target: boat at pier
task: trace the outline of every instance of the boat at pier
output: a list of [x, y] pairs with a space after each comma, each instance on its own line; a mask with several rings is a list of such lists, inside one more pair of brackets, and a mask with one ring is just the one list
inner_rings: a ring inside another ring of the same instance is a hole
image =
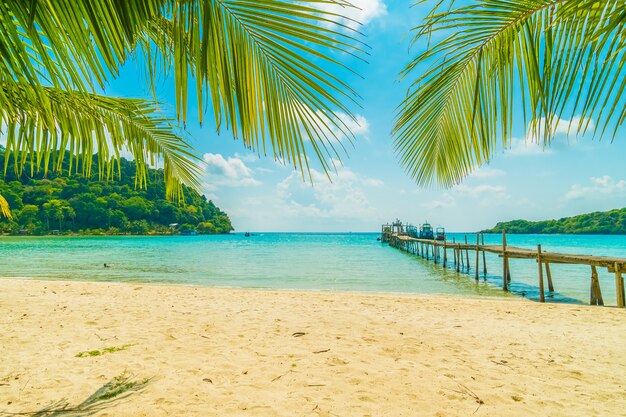
[[425, 223], [420, 226], [419, 234], [419, 238], [424, 239], [433, 239], [434, 235], [432, 226], [429, 223]]

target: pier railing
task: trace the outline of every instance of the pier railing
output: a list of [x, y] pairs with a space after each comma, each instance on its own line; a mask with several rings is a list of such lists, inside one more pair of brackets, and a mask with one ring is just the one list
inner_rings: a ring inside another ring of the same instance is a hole
[[624, 308], [626, 304], [623, 273], [626, 272], [626, 258], [620, 258], [600, 256], [568, 254], [542, 251], [540, 244], [536, 250], [508, 246], [506, 242], [506, 233], [502, 232], [502, 245], [484, 245], [484, 234], [476, 234], [476, 243], [469, 243], [466, 234], [464, 242], [424, 239], [412, 237], [401, 231], [397, 232], [383, 227], [383, 233], [382, 240], [399, 249], [412, 253], [441, 264], [445, 268], [448, 263], [448, 251], [452, 251], [452, 263], [457, 272], [470, 267], [470, 252], [473, 252], [475, 265], [475, 279], [479, 280], [480, 261], [482, 257], [484, 275], [488, 272], [485, 253], [493, 253], [502, 258], [502, 288], [507, 291], [511, 276], [509, 265], [509, 259], [534, 259], [538, 265], [538, 279], [540, 298], [540, 302], [545, 302], [544, 275], [544, 269], [549, 292], [555, 291], [549, 264], [570, 264], [587, 265], [591, 268], [590, 301], [591, 305], [604, 305], [602, 294], [598, 277], [597, 268], [607, 268], [608, 272], [615, 274], [617, 307]]

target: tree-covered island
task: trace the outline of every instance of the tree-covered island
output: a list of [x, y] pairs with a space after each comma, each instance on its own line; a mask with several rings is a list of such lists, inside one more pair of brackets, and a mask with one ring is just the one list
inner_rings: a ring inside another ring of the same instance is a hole
[[[67, 168], [60, 174], [51, 172], [44, 178], [43, 174], [35, 172], [31, 177], [27, 168], [20, 177], [16, 176], [11, 157], [5, 175], [0, 173], [0, 193], [9, 203], [12, 219], [0, 217], [0, 233], [38, 235], [53, 234], [165, 234], [195, 232], [202, 234], [215, 234], [228, 233], [234, 230], [227, 214], [193, 189], [183, 186], [184, 200], [179, 203], [166, 200], [162, 170], [149, 169], [146, 188], [135, 187], [136, 163], [122, 158], [120, 162], [121, 176], [116, 173], [109, 181], [99, 181], [95, 173], [90, 179], [80, 175], [67, 175]], [[0, 146], [0, 167], [4, 167], [4, 149]]]
[[504, 229], [507, 233], [520, 234], [626, 234], [626, 208], [621, 208], [603, 212], [596, 212], [569, 217], [562, 218], [558, 220], [549, 220], [532, 222], [525, 220], [516, 220], [505, 222], [499, 222], [493, 228], [482, 231], [488, 233], [501, 233]]

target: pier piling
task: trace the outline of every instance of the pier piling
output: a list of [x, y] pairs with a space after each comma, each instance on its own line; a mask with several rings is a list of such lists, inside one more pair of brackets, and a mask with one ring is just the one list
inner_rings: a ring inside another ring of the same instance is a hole
[[620, 267], [616, 262], [614, 266], [615, 271], [616, 291], [617, 307], [622, 308], [626, 305], [625, 295], [624, 281]]
[[543, 269], [541, 257], [541, 246], [539, 243], [537, 246], [537, 259], [539, 274], [539, 284], [540, 298], [540, 302], [545, 302], [544, 286], [543, 273]]
[[508, 265], [506, 251], [506, 233], [503, 229], [502, 234], [502, 246], [503, 268], [503, 289], [504, 291], [508, 291], [508, 282], [507, 278], [508, 274]]
[[592, 274], [591, 278], [590, 301], [591, 305], [600, 305], [600, 306], [604, 305], [599, 282], [597, 271], [595, 265], [591, 265]]
[[476, 234], [476, 245], [475, 249], [476, 255], [475, 276], [475, 280], [478, 281], [479, 279], [479, 236], [480, 235]]
[[548, 288], [549, 292], [554, 292], [554, 288], [551, 274], [550, 265], [548, 262], [545, 262], [545, 266], [548, 284]]
[[[483, 261], [483, 265], [484, 279], [486, 280], [487, 271], [486, 256], [484, 248], [482, 252]], [[481, 233], [481, 242], [483, 247], [485, 246], [484, 235], [484, 233]]]

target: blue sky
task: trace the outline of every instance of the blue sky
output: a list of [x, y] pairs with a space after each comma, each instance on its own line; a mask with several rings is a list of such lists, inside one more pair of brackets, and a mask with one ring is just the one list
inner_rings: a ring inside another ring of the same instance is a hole
[[[525, 127], [518, 127], [512, 147], [497, 154], [489, 165], [479, 170], [460, 185], [450, 189], [420, 189], [401, 169], [392, 148], [391, 130], [394, 110], [406, 91], [407, 82], [399, 82], [398, 73], [416, 52], [409, 50], [409, 30], [418, 23], [427, 11], [425, 6], [409, 8], [410, 3], [387, 0], [356, 0], [361, 10], [355, 11], [354, 17], [365, 24], [362, 30], [367, 34], [367, 42], [372, 48], [368, 64], [357, 64], [356, 68], [365, 78], [349, 80], [363, 97], [363, 109], [355, 109], [360, 125], [353, 125], [357, 140], [330, 183], [318, 169], [313, 171], [314, 184], [304, 183], [298, 174], [268, 158], [259, 158], [245, 149], [241, 141], [234, 141], [227, 130], [218, 135], [210, 122], [200, 127], [193, 109], [189, 112], [188, 129], [191, 134], [190, 140], [207, 164], [203, 192], [229, 214], [237, 231], [377, 231], [382, 223], [398, 218], [414, 223], [429, 221], [453, 231], [472, 231], [488, 227], [500, 221], [522, 218], [533, 220], [558, 218], [592, 211], [626, 207], [626, 175], [623, 156], [626, 152], [626, 135], [623, 128], [611, 145], [610, 138], [600, 141], [585, 137], [567, 136], [566, 120], [551, 147], [545, 150], [524, 141]], [[131, 62], [109, 89], [108, 93], [126, 96], [149, 97], [141, 72]], [[158, 92], [160, 100], [174, 103], [171, 84], [165, 83]]]

